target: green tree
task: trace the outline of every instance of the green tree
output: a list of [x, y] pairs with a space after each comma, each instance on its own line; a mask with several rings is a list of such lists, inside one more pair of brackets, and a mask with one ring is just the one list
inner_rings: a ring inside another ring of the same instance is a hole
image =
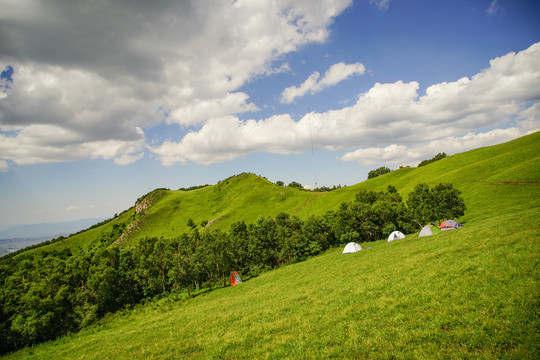
[[288, 187], [296, 188], [300, 189], [304, 189], [303, 188], [302, 184], [299, 183], [295, 181], [293, 181], [289, 183]]
[[232, 248], [233, 255], [235, 268], [247, 273], [249, 270], [251, 264], [250, 259], [248, 245], [250, 241], [250, 236], [247, 225], [242, 221], [232, 223], [229, 229], [230, 244]]
[[255, 271], [252, 273], [255, 275], [262, 270], [274, 268], [277, 264], [278, 252], [276, 238], [276, 226], [275, 222], [272, 218], [260, 217], [255, 224], [249, 224], [250, 240], [248, 246], [252, 267]]
[[435, 218], [439, 223], [446, 219], [457, 218], [464, 215], [466, 208], [464, 201], [459, 190], [454, 188], [452, 184], [445, 184], [441, 183], [432, 188], [433, 198], [435, 202], [433, 209]]
[[371, 179], [384, 174], [387, 173], [391, 172], [391, 169], [387, 168], [389, 167], [380, 167], [374, 170], [371, 170], [368, 174], [368, 178], [366, 179]]
[[443, 220], [449, 218], [456, 218], [464, 215], [466, 208], [464, 201], [459, 190], [454, 188], [452, 184], [439, 184], [432, 188], [424, 183], [419, 183], [409, 195], [407, 203], [411, 215], [420, 227], [429, 222], [438, 221], [439, 223]]
[[173, 287], [178, 290], [182, 288], [186, 288], [189, 297], [191, 297], [190, 287], [192, 282], [194, 281], [195, 270], [194, 255], [196, 247], [196, 243], [193, 235], [183, 234], [169, 243], [172, 254], [172, 261], [174, 265], [171, 270], [171, 279], [173, 283]]
[[419, 226], [420, 228], [424, 226], [425, 223], [432, 221], [433, 207], [434, 202], [430, 188], [426, 183], [421, 183], [416, 185], [413, 191], [408, 195], [407, 205], [409, 209], [411, 215], [414, 220]]

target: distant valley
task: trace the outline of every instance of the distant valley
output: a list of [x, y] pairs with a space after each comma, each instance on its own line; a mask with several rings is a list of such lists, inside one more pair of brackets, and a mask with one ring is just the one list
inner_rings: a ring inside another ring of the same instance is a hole
[[49, 223], [27, 224], [14, 226], [4, 230], [0, 231], [0, 256], [4, 255], [35, 244], [61, 236], [65, 236], [76, 233], [102, 221], [103, 219], [90, 218], [56, 223]]

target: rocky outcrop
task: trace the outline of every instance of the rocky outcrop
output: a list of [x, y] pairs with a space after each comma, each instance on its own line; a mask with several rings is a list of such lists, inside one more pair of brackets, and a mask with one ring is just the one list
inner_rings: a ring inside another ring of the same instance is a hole
[[127, 226], [126, 229], [114, 243], [115, 245], [119, 245], [127, 241], [132, 233], [137, 231], [138, 229], [139, 231], [139, 223], [141, 219], [142, 218], [138, 218]]
[[225, 218], [227, 216], [221, 216], [219, 217], [214, 219], [208, 222], [205, 226], [205, 228], [207, 228], [211, 226], [215, 223]]
[[115, 242], [116, 245], [120, 245], [128, 240], [132, 234], [139, 230], [142, 222], [143, 221], [147, 211], [150, 208], [160, 199], [167, 193], [168, 189], [157, 189], [142, 197], [137, 200], [135, 206], [135, 214], [136, 218], [126, 227], [126, 229]]
[[138, 199], [135, 205], [135, 210], [136, 214], [145, 213], [147, 209], [148, 209], [155, 203], [165, 195], [168, 190], [166, 189], [157, 189], [153, 191]]
[[151, 207], [152, 203], [151, 199], [149, 198], [145, 198], [136, 202], [135, 207], [135, 212], [136, 214], [145, 213], [147, 209]]

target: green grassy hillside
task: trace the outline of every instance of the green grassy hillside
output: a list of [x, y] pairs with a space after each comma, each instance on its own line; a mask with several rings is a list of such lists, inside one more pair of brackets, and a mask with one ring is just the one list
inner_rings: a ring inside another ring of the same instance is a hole
[[[293, 212], [302, 217], [325, 212], [352, 198], [358, 189], [383, 189], [391, 183], [406, 195], [418, 182], [450, 182], [462, 192], [469, 210], [460, 221], [465, 224], [464, 228], [420, 239], [415, 233], [392, 243], [383, 241], [362, 244], [364, 251], [343, 256], [338, 248], [306, 261], [265, 273], [240, 285], [203, 293], [188, 301], [181, 295], [174, 295], [107, 318], [75, 335], [18, 352], [7, 358], [64, 359], [114, 358], [121, 359], [297, 358], [302, 359], [325, 358], [398, 359], [417, 358], [440, 359], [536, 359], [540, 350], [540, 132], [508, 143], [452, 156], [424, 167], [401, 169], [351, 187], [321, 194], [276, 187], [263, 179], [250, 175], [241, 175], [220, 184], [190, 192], [165, 191], [147, 211], [148, 220], [140, 234], [153, 234], [150, 229], [171, 225], [162, 219], [192, 203], [202, 208], [177, 221], [179, 227], [191, 217], [195, 221], [224, 217], [219, 225], [250, 213], [247, 220], [281, 211]], [[132, 209], [102, 228], [112, 228], [115, 222], [137, 217]], [[85, 232], [64, 242], [82, 242]], [[234, 189], [239, 197], [235, 199], [226, 193]], [[204, 212], [203, 201], [213, 205]], [[285, 199], [278, 200], [283, 190]]]
[[442, 182], [449, 182], [462, 191], [469, 210], [462, 221], [469, 221], [479, 216], [492, 216], [509, 198], [518, 199], [516, 206], [530, 203], [530, 193], [539, 188], [540, 160], [540, 132], [507, 143], [454, 155], [420, 168], [403, 168], [357, 184], [329, 192], [313, 192], [278, 186], [256, 175], [244, 173], [222, 181], [215, 185], [189, 191], [157, 190], [140, 199], [138, 205], [148, 200], [146, 209], [137, 213], [135, 207], [127, 210], [118, 217], [106, 224], [34, 251], [86, 248], [92, 246], [101, 235], [111, 233], [115, 224], [126, 229], [119, 243], [128, 244], [133, 240], [148, 236], [171, 238], [190, 230], [187, 220], [192, 219], [199, 229], [204, 231], [201, 222], [208, 221], [207, 228], [227, 230], [233, 222], [240, 221], [250, 223], [262, 216], [275, 216], [281, 212], [298, 215], [302, 220], [311, 215], [321, 215], [338, 207], [341, 202], [352, 200], [359, 189], [384, 190], [391, 183], [405, 198], [420, 181], [432, 185]]
[[109, 234], [115, 225], [125, 227], [125, 235], [117, 243], [130, 244], [134, 240], [150, 236], [172, 238], [191, 230], [187, 222], [192, 219], [199, 230], [204, 231], [205, 227], [200, 224], [204, 221], [208, 222], [207, 228], [227, 230], [232, 223], [236, 221], [254, 222], [261, 216], [275, 216], [281, 212], [294, 213], [300, 210], [314, 198], [322, 194], [286, 187], [280, 187], [261, 177], [248, 173], [244, 173], [221, 181], [217, 184], [190, 191], [178, 190], [156, 190], [140, 198], [134, 206], [104, 225], [70, 237], [58, 242], [32, 251], [43, 251], [60, 250], [68, 248], [76, 252], [78, 248], [87, 249], [96, 244], [99, 237], [103, 234]]
[[189, 219], [192, 219], [199, 229], [203, 229], [200, 224], [204, 221], [210, 222], [208, 227], [226, 229], [235, 221], [243, 220], [248, 223], [253, 221], [262, 216], [274, 216], [281, 212], [292, 213], [304, 206], [311, 199], [318, 194], [287, 187], [279, 187], [265, 179], [249, 173], [244, 173], [222, 181], [215, 185], [191, 191], [169, 191], [149, 208], [141, 219], [140, 230], [133, 234], [132, 239], [148, 236], [173, 237], [190, 229], [187, 225]]

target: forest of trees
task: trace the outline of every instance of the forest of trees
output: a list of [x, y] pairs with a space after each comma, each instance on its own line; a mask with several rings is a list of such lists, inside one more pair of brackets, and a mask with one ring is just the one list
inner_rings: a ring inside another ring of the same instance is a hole
[[424, 222], [462, 216], [466, 209], [459, 191], [450, 184], [440, 184], [432, 188], [425, 184], [419, 184], [410, 195], [406, 205], [396, 188], [390, 185], [385, 192], [359, 191], [353, 201], [342, 203], [336, 210], [302, 220], [297, 217], [282, 213], [273, 218], [261, 217], [254, 223], [237, 222], [232, 224], [227, 232], [216, 230], [207, 230], [200, 232], [196, 229], [172, 239], [145, 238], [128, 247], [112, 245], [126, 226], [115, 224], [111, 231], [101, 234], [96, 245], [90, 250], [73, 253], [67, 249], [62, 251], [25, 253], [0, 260], [0, 355], [29, 345], [49, 340], [70, 332], [75, 332], [110, 313], [130, 307], [147, 299], [182, 291], [190, 297], [193, 290], [227, 285], [231, 270], [236, 270], [246, 278], [253, 277], [265, 271], [300, 261], [351, 241], [364, 242], [383, 239], [396, 229], [408, 234], [416, 231]]

